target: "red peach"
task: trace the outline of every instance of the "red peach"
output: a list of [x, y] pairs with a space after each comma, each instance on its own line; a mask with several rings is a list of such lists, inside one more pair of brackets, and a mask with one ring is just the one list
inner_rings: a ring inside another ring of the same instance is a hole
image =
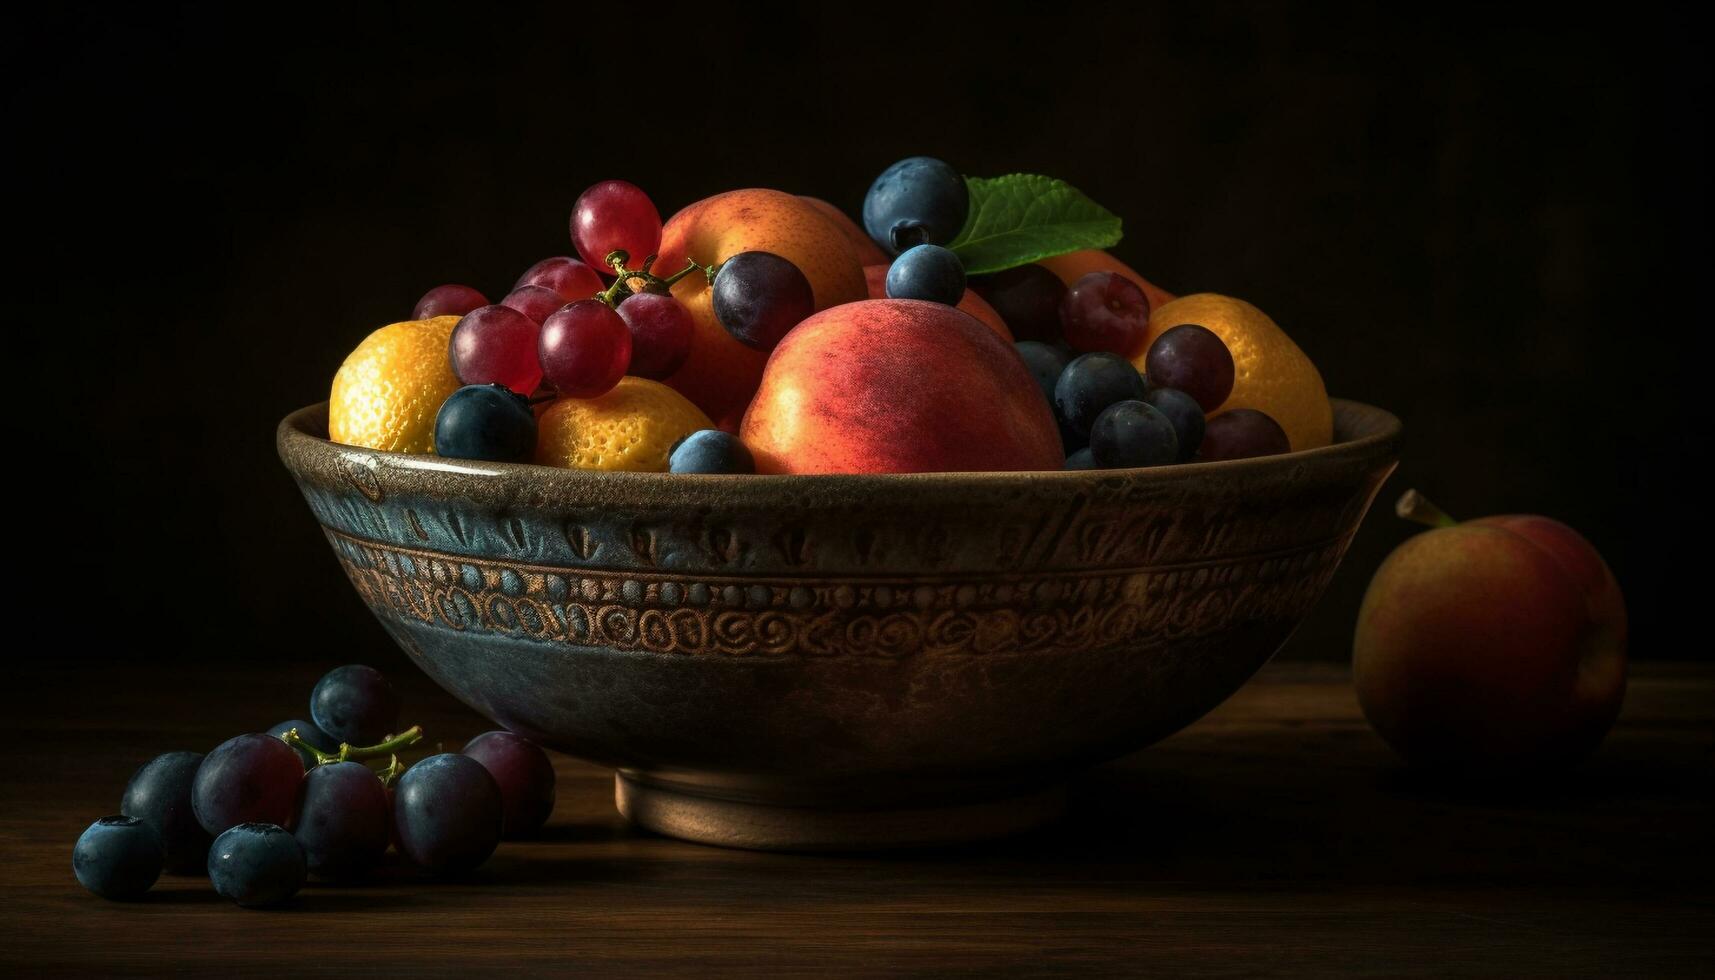
[[858, 473], [1059, 470], [1064, 456], [1054, 416], [1016, 350], [979, 321], [954, 307], [914, 300], [870, 300], [833, 307], [808, 318], [791, 331], [770, 356], [758, 391], [743, 420], [741, 435], [763, 473]]
[[1370, 724], [1404, 757], [1415, 764], [1479, 772], [1568, 763], [1589, 754], [1610, 728], [1623, 701], [1626, 673], [1626, 609], [1618, 584], [1596, 550], [1572, 528], [1545, 517], [1508, 514], [1437, 528], [1410, 538], [1388, 557], [1372, 580], [1360, 610], [1354, 645], [1354, 677], [1359, 701]]

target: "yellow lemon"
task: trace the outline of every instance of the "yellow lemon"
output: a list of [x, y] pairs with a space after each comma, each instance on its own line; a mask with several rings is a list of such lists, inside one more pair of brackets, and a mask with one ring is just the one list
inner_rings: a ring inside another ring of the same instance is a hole
[[459, 316], [443, 316], [430, 319], [395, 323], [374, 331], [351, 352], [335, 375], [329, 402], [329, 438], [334, 442], [373, 449], [417, 454], [433, 453], [435, 418], [444, 400], [461, 386], [449, 363], [448, 346]]
[[678, 440], [696, 430], [714, 427], [706, 415], [676, 390], [658, 382], [628, 375], [612, 390], [593, 399], [557, 399], [539, 416], [536, 461], [547, 465], [590, 470], [667, 471], [670, 450]]
[[[1207, 293], [1182, 296], [1155, 309], [1151, 315], [1145, 352], [1164, 331], [1183, 324], [1200, 324], [1219, 336], [1228, 347], [1235, 365], [1234, 387], [1226, 401], [1209, 415], [1239, 408], [1249, 408], [1265, 412], [1283, 428], [1294, 451], [1324, 446], [1332, 440], [1332, 410], [1321, 375], [1307, 356], [1265, 313], [1245, 301], [1217, 294]], [[1145, 354], [1138, 355], [1133, 362], [1140, 369], [1144, 368]]]

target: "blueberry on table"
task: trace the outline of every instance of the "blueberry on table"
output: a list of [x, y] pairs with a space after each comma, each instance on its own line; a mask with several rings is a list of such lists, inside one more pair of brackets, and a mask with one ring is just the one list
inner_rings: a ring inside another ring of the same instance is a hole
[[307, 872], [321, 879], [339, 881], [358, 879], [380, 862], [391, 840], [392, 825], [390, 805], [385, 786], [377, 774], [361, 763], [347, 761], [316, 766], [304, 776], [292, 834], [302, 849]]
[[500, 791], [503, 811], [503, 836], [510, 838], [528, 837], [539, 830], [551, 815], [556, 797], [556, 777], [551, 761], [541, 748], [527, 739], [508, 731], [491, 731], [478, 736], [465, 745], [463, 754], [481, 763], [494, 779]]
[[965, 291], [966, 279], [963, 264], [955, 253], [938, 245], [924, 244], [912, 247], [897, 257], [889, 266], [885, 282], [886, 294], [889, 299], [914, 299], [957, 306]]
[[210, 851], [207, 865], [209, 877], [217, 893], [247, 908], [265, 907], [282, 903], [297, 893], [304, 883], [307, 869], [304, 854], [297, 840], [280, 826], [266, 823], [244, 823], [230, 828], [217, 837]]
[[140, 818], [126, 816], [108, 816], [98, 820], [85, 830], [78, 840], [73, 852], [73, 871], [79, 883], [93, 894], [113, 900], [134, 899], [145, 893], [159, 877], [163, 864], [163, 852], [160, 840], [154, 830]]
[[212, 837], [197, 821], [192, 802], [192, 792], [197, 771], [204, 757], [200, 752], [178, 751], [157, 756], [138, 769], [125, 788], [120, 807], [121, 814], [142, 820], [156, 833], [164, 855], [164, 870], [174, 873], [201, 873]]
[[719, 429], [703, 429], [691, 433], [678, 442], [672, 450], [669, 460], [669, 472], [677, 474], [751, 474], [756, 471], [752, 454], [738, 437]]
[[764, 351], [771, 351], [791, 329], [815, 312], [814, 291], [804, 273], [788, 259], [766, 251], [749, 251], [736, 254], [725, 261], [716, 273], [711, 288], [711, 304], [717, 320], [729, 334], [747, 346]]
[[536, 448], [537, 420], [527, 399], [501, 384], [478, 384], [460, 388], [447, 397], [437, 413], [434, 432], [435, 452], [442, 457], [500, 462], [523, 462], [532, 459]]
[[1178, 462], [1179, 448], [1173, 424], [1166, 415], [1143, 400], [1127, 400], [1116, 403], [1103, 411], [1092, 427], [1089, 448], [1095, 463], [1102, 468], [1124, 468], [1158, 466]]
[[1189, 395], [1177, 389], [1151, 386], [1143, 400], [1166, 416], [1172, 424], [1178, 441], [1179, 452], [1178, 462], [1188, 461], [1195, 456], [1202, 441], [1206, 425], [1205, 413], [1197, 401]]
[[863, 225], [870, 237], [889, 255], [896, 255], [918, 244], [947, 244], [963, 229], [969, 211], [969, 192], [963, 177], [948, 164], [935, 158], [919, 156], [898, 161], [882, 172], [867, 191], [862, 210]]
[[1109, 407], [1121, 401], [1141, 400], [1145, 393], [1144, 381], [1132, 364], [1123, 357], [1107, 352], [1082, 354], [1070, 361], [1056, 383], [1054, 397], [1056, 413], [1066, 429], [1077, 436], [1087, 438], [1098, 416]]
[[407, 769], [394, 786], [394, 827], [398, 849], [409, 861], [435, 874], [456, 874], [472, 870], [488, 859], [497, 845], [502, 832], [504, 816], [501, 792], [494, 778], [482, 763], [466, 755], [443, 753], [423, 759]]
[[1068, 356], [1061, 350], [1048, 344], [1036, 341], [1020, 341], [1014, 345], [1019, 355], [1042, 390], [1047, 401], [1053, 405], [1055, 386], [1068, 361]]
[[397, 731], [401, 704], [398, 695], [380, 672], [368, 666], [355, 664], [338, 667], [322, 677], [311, 694], [311, 715], [316, 724], [332, 737], [353, 745], [370, 745]]

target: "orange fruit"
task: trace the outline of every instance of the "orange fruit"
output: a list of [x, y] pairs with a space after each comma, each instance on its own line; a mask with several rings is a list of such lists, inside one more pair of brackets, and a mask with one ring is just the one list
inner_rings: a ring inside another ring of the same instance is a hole
[[1141, 288], [1153, 310], [1173, 300], [1174, 295], [1160, 288], [1108, 253], [1100, 250], [1083, 250], [1039, 260], [1038, 263], [1056, 274], [1068, 287], [1087, 273], [1098, 271], [1114, 272], [1134, 282]]
[[668, 458], [674, 443], [694, 431], [715, 427], [706, 415], [677, 391], [659, 382], [627, 375], [611, 391], [592, 399], [558, 399], [539, 415], [536, 463], [585, 470], [663, 472], [668, 469]]
[[430, 319], [395, 323], [374, 331], [350, 353], [335, 375], [329, 399], [329, 438], [334, 442], [378, 450], [424, 454], [433, 452], [435, 418], [444, 400], [461, 386], [447, 357], [451, 334], [460, 317], [444, 316]]
[[1209, 415], [1239, 408], [1252, 408], [1266, 413], [1284, 428], [1294, 451], [1328, 445], [1332, 438], [1332, 410], [1322, 378], [1311, 360], [1264, 312], [1244, 301], [1211, 292], [1180, 297], [1152, 311], [1145, 351], [1132, 360], [1139, 369], [1143, 369], [1148, 347], [1165, 331], [1181, 324], [1198, 324], [1212, 331], [1224, 341], [1234, 360], [1235, 376], [1233, 390], [1225, 402]]

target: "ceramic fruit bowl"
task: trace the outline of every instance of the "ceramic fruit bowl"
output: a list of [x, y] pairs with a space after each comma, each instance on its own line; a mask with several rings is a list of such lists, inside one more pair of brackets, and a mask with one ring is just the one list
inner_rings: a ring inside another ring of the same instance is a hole
[[618, 808], [638, 826], [697, 842], [762, 849], [819, 850], [932, 844], [1006, 835], [1050, 821], [1064, 809], [1064, 781], [1083, 767], [1135, 750], [1182, 728], [1226, 699], [1275, 652], [1322, 593], [1380, 485], [1395, 465], [1399, 420], [1372, 406], [1335, 401], [1335, 445], [1289, 455], [1139, 470], [1026, 473], [750, 477], [602, 473], [375, 452], [327, 442], [325, 404], [296, 411], [278, 427], [278, 447], [354, 586], [397, 642], [440, 685], [501, 726], [615, 770]]

